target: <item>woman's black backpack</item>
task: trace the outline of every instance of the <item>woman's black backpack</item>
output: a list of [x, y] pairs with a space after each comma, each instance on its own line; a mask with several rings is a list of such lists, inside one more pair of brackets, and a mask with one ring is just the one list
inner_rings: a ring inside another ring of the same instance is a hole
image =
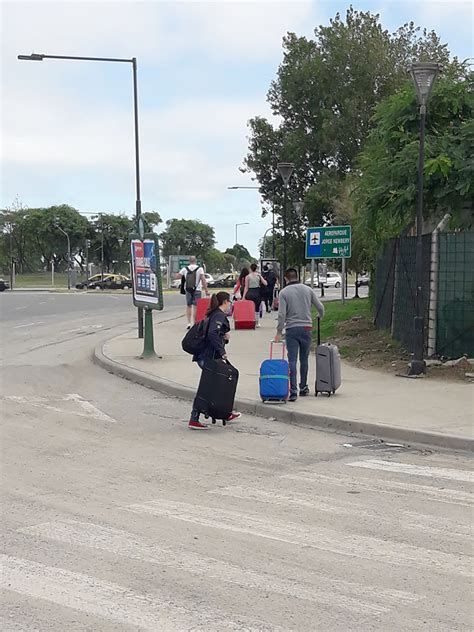
[[193, 325], [186, 334], [182, 341], [182, 349], [193, 356], [198, 355], [204, 350], [209, 328], [209, 317]]

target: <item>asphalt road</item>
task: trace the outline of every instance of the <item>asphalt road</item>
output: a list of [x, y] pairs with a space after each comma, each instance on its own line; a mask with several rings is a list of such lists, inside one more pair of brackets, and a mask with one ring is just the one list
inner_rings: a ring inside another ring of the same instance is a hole
[[[381, 631], [460, 631], [473, 629], [470, 576], [472, 569], [472, 477], [467, 456], [390, 448], [374, 442], [247, 417], [229, 427], [196, 434], [186, 429], [189, 405], [121, 380], [91, 364], [92, 348], [101, 340], [134, 326], [136, 316], [128, 296], [15, 293], [0, 295], [2, 350], [2, 615], [0, 627], [3, 631], [210, 631], [214, 630]], [[157, 318], [170, 318], [179, 312], [171, 306]]]

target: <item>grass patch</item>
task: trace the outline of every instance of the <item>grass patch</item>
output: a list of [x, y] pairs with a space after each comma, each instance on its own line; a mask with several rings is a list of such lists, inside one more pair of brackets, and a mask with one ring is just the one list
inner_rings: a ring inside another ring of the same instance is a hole
[[[374, 368], [396, 372], [406, 370], [409, 354], [398, 342], [392, 339], [389, 332], [375, 328], [369, 299], [349, 299], [343, 304], [339, 301], [325, 302], [325, 315], [321, 322], [321, 339], [337, 345], [342, 358], [346, 359], [363, 368]], [[313, 334], [316, 342], [317, 333], [315, 325]]]
[[[325, 311], [325, 315], [321, 322], [321, 337], [323, 341], [333, 338], [336, 334], [339, 323], [349, 320], [355, 317], [360, 317], [366, 319], [371, 318], [369, 299], [349, 299], [343, 304], [340, 300], [328, 301], [324, 303]], [[318, 312], [314, 311], [313, 319], [315, 320]], [[316, 323], [315, 321], [314, 334], [316, 340]]]

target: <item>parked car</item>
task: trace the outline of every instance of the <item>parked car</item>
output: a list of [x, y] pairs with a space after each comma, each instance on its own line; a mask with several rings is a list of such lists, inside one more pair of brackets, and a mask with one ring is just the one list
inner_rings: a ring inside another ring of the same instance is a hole
[[[170, 287], [173, 289], [179, 289], [181, 285], [181, 278], [172, 281]], [[208, 273], [205, 273], [206, 283], [207, 281], [208, 286], [212, 286], [214, 281], [214, 279], [212, 275]]]
[[341, 287], [342, 283], [342, 276], [337, 272], [327, 272], [327, 275], [325, 281], [323, 282], [325, 288], [333, 287], [337, 288]]
[[2, 292], [6, 290], [6, 289], [10, 289], [10, 284], [2, 278], [0, 278], [0, 292]]
[[96, 274], [89, 278], [88, 283], [82, 282], [75, 285], [77, 289], [132, 289], [132, 280], [127, 276], [119, 274]]
[[357, 281], [357, 285], [358, 287], [365, 286], [369, 286], [370, 282], [370, 278], [369, 274], [365, 273], [360, 275], [359, 274]]
[[[342, 283], [342, 279], [341, 275], [337, 272], [327, 272], [327, 276], [324, 278], [320, 278], [319, 286], [318, 286], [317, 275], [314, 276], [314, 287], [321, 287], [324, 283], [325, 288], [333, 287], [337, 288], [341, 287]], [[311, 285], [311, 275], [305, 279], [305, 285]]]
[[236, 282], [238, 277], [238, 273], [226, 273], [219, 276], [211, 282], [209, 284], [210, 287], [217, 288], [233, 288]]

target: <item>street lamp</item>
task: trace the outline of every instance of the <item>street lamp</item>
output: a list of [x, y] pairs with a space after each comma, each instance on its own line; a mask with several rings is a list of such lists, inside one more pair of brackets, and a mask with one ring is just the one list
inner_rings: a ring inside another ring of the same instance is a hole
[[237, 246], [238, 242], [238, 227], [244, 225], [249, 225], [249, 222], [242, 222], [244, 223], [239, 223], [235, 224], [235, 243]]
[[423, 225], [423, 181], [426, 108], [430, 94], [440, 71], [440, 66], [436, 63], [426, 62], [417, 62], [412, 64], [410, 71], [415, 86], [420, 112], [420, 136], [418, 166], [418, 193], [416, 219], [416, 311], [414, 319], [414, 337], [413, 358], [410, 365], [409, 375], [419, 375], [425, 372], [425, 364], [423, 359], [424, 351], [424, 322], [422, 286], [423, 282], [423, 243], [422, 239]]
[[70, 276], [71, 266], [71, 250], [69, 234], [64, 230], [60, 227], [58, 223], [54, 223], [55, 227], [66, 236], [67, 240], [68, 250], [68, 264], [67, 268], [68, 272], [67, 271], [68, 277], [68, 290], [72, 289], [71, 288], [71, 280]]
[[[45, 59], [57, 59], [62, 60], [85, 61], [128, 63], [132, 64], [133, 80], [134, 118], [135, 146], [135, 169], [136, 191], [136, 220], [138, 223], [138, 219], [141, 214], [140, 174], [139, 159], [139, 146], [138, 123], [138, 99], [137, 76], [137, 61], [135, 57], [130, 59], [124, 58], [112, 58], [92, 57], [72, 56], [50, 55], [33, 53], [30, 55], [18, 55], [18, 60], [33, 61], [42, 61]], [[138, 337], [143, 339], [143, 308], [138, 308]]]
[[277, 164], [277, 168], [283, 182], [284, 188], [284, 203], [283, 226], [283, 276], [287, 269], [288, 262], [287, 251], [287, 225], [288, 187], [291, 176], [294, 170], [294, 164], [289, 162], [281, 162]]

